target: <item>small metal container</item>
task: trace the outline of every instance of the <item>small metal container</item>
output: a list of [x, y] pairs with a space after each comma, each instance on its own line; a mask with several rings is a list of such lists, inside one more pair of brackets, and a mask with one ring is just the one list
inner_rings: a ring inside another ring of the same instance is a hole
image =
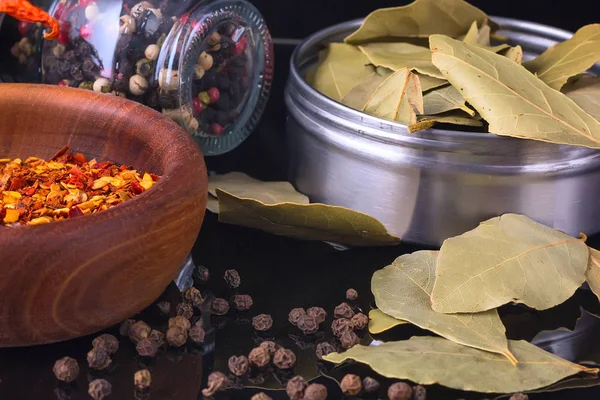
[[[586, 148], [497, 136], [492, 134], [433, 129], [410, 134], [405, 125], [377, 118], [349, 108], [326, 97], [310, 87], [304, 79], [306, 71], [316, 64], [318, 51], [327, 43], [341, 40], [360, 25], [361, 19], [329, 27], [307, 38], [293, 53], [285, 97], [288, 113], [286, 137], [290, 161], [290, 179], [297, 189], [310, 197], [311, 201], [343, 206], [369, 214], [382, 222], [390, 232], [408, 242], [437, 246], [446, 238], [460, 234], [477, 226], [480, 221], [508, 212], [524, 214], [540, 222], [573, 235], [583, 232], [590, 235], [600, 232], [600, 152]], [[527, 60], [543, 52], [546, 48], [571, 36], [570, 32], [538, 24], [510, 19], [493, 17], [502, 27], [498, 33], [509, 38], [512, 45], [522, 45]]]

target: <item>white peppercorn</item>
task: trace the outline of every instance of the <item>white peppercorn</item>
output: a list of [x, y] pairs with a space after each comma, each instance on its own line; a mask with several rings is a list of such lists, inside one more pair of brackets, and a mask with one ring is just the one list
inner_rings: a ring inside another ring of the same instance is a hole
[[158, 79], [160, 87], [166, 90], [177, 90], [179, 87], [179, 71], [165, 68], [160, 70]]
[[145, 57], [149, 60], [156, 60], [158, 57], [160, 49], [157, 44], [152, 44], [148, 46], [147, 46], [144, 53]]
[[85, 9], [85, 16], [88, 20], [92, 21], [97, 19], [100, 15], [99, 7], [98, 6], [96, 2], [91, 2]]
[[120, 25], [119, 32], [122, 34], [130, 33], [134, 33], [136, 29], [136, 22], [134, 18], [128, 15], [124, 15], [120, 17]]
[[204, 67], [203, 69], [200, 65], [196, 64], [194, 67], [194, 79], [198, 80], [202, 78], [204, 76], [205, 72]]
[[145, 93], [149, 86], [148, 82], [146, 78], [140, 75], [136, 74], [131, 77], [129, 81], [129, 88], [130, 92], [134, 95], [141, 95]]
[[152, 4], [147, 1], [142, 1], [142, 2], [135, 4], [131, 9], [130, 15], [134, 18], [139, 18], [145, 10], [151, 8]]
[[205, 52], [203, 52], [199, 57], [197, 61], [197, 65], [198, 64], [205, 70], [209, 70], [213, 65], [213, 57], [209, 54]]
[[96, 81], [94, 82], [92, 87], [94, 91], [98, 92], [102, 92], [105, 93], [110, 91], [110, 81], [106, 78], [101, 77], [101, 78], [96, 79]]

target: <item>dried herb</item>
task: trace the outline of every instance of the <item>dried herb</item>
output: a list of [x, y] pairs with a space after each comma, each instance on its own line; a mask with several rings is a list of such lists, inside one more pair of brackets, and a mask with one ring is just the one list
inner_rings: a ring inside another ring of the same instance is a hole
[[286, 386], [286, 392], [290, 400], [299, 400], [303, 399], [305, 391], [308, 385], [304, 378], [300, 376], [296, 376], [289, 380]]
[[89, 383], [88, 388], [88, 393], [93, 400], [102, 400], [109, 396], [112, 392], [112, 385], [107, 380], [103, 379], [95, 379]]
[[267, 314], [260, 314], [252, 318], [252, 324], [255, 330], [260, 331], [262, 332], [267, 331], [271, 328], [273, 324], [273, 320], [271, 316]]
[[[437, 260], [435, 284], [431, 293], [432, 308], [437, 312], [451, 313], [462, 312], [477, 312], [491, 309], [510, 302], [522, 303], [539, 310], [548, 309], [569, 299], [585, 280], [585, 274], [588, 263], [589, 253], [583, 239], [577, 239], [538, 223], [522, 215], [506, 214], [481, 223], [477, 228], [454, 238], [447, 239], [442, 246]], [[458, 269], [462, 274], [455, 274]]]
[[412, 390], [411, 386], [403, 382], [397, 382], [389, 386], [387, 393], [390, 400], [410, 400], [413, 394], [413, 390]]
[[584, 75], [578, 76], [577, 79], [571, 80], [564, 85], [561, 90], [564, 93], [586, 112], [600, 122], [600, 78], [587, 74]]
[[326, 400], [328, 395], [327, 388], [323, 385], [314, 383], [307, 386], [304, 392], [303, 400]]
[[477, 113], [467, 106], [464, 99], [457, 89], [452, 86], [448, 86], [436, 89], [435, 89], [424, 95], [423, 99], [424, 109], [423, 115], [432, 115], [439, 114], [454, 110], [459, 110], [471, 116], [473, 116]]
[[108, 352], [104, 347], [95, 347], [87, 353], [87, 360], [89, 367], [93, 369], [102, 370], [106, 368], [110, 365], [112, 361]]
[[428, 129], [438, 124], [445, 124], [476, 127], [484, 126], [483, 121], [474, 117], [469, 117], [460, 111], [450, 111], [445, 113], [434, 115], [417, 116], [417, 123], [408, 126], [409, 133], [413, 133], [421, 130]]
[[317, 324], [321, 324], [322, 323], [326, 320], [327, 314], [327, 313], [323, 308], [319, 307], [312, 307], [306, 310], [306, 314], [310, 316], [315, 318]]
[[273, 358], [273, 363], [277, 368], [282, 369], [291, 369], [295, 365], [296, 361], [296, 356], [292, 350], [281, 348], [274, 353]]
[[348, 304], [344, 302], [335, 307], [334, 312], [334, 318], [342, 318], [349, 319], [353, 317], [355, 313], [352, 309]]
[[[547, 386], [567, 377], [577, 374], [596, 375], [599, 369], [588, 368], [569, 362], [524, 341], [509, 341], [509, 349], [519, 361], [517, 368], [504, 356], [460, 345], [439, 337], [422, 337], [414, 336], [409, 340], [383, 343], [377, 346], [356, 346], [342, 354], [332, 353], [323, 358], [328, 361], [339, 363], [349, 359], [368, 364], [374, 371], [389, 378], [404, 379], [421, 384], [439, 384], [450, 388], [488, 393], [508, 393], [535, 389]], [[449, 374], [448, 371], [458, 371], [462, 372]], [[495, 371], [491, 380], [490, 371]], [[413, 368], [416, 363], [420, 368]]]
[[56, 361], [53, 367], [53, 372], [56, 378], [61, 381], [69, 383], [75, 380], [79, 374], [80, 369], [78, 364], [76, 360], [70, 357], [65, 357]]
[[288, 320], [291, 324], [296, 325], [297, 325], [299, 319], [303, 316], [307, 314], [305, 310], [302, 308], [294, 308], [289, 312], [288, 316]]
[[227, 376], [222, 373], [217, 371], [218, 372], [213, 372], [209, 375], [208, 380], [208, 384], [207, 388], [203, 389], [202, 392], [203, 396], [207, 397], [211, 397], [217, 392], [225, 389], [228, 387], [229, 383]]
[[248, 372], [249, 368], [249, 361], [247, 357], [242, 355], [243, 356], [231, 356], [228, 361], [228, 366], [231, 373], [238, 377], [244, 375]]
[[400, 325], [407, 324], [408, 322], [397, 319], [387, 315], [378, 309], [374, 309], [369, 312], [369, 319], [368, 328], [370, 333], [374, 334], [378, 334], [393, 328], [394, 327]]
[[369, 43], [358, 47], [365, 55], [373, 65], [387, 68], [396, 71], [405, 68], [418, 73], [440, 79], [444, 79], [439, 70], [431, 63], [431, 51], [426, 47], [418, 46], [405, 42], [379, 42], [377, 43]]
[[331, 344], [328, 342], [324, 342], [317, 344], [315, 352], [317, 356], [318, 359], [323, 359], [324, 356], [333, 352], [336, 352], [336, 348]]
[[270, 363], [271, 359], [270, 355], [267, 349], [263, 347], [257, 347], [252, 349], [248, 357], [250, 363], [260, 368], [264, 367]]
[[586, 281], [592, 290], [600, 300], [600, 251], [589, 247], [589, 252], [590, 252], [588, 268], [586, 272]]
[[152, 382], [150, 370], [144, 369], [143, 370], [139, 370], [135, 372], [134, 377], [134, 383], [135, 387], [139, 390], [144, 390], [148, 389], [151, 385]]
[[344, 394], [350, 396], [356, 396], [361, 392], [362, 388], [362, 383], [360, 377], [356, 375], [352, 374], [346, 374], [342, 379], [340, 383], [341, 388]]

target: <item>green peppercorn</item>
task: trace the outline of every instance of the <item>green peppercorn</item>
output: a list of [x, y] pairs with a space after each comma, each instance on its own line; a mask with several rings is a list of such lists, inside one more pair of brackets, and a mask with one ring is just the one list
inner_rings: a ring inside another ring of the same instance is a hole
[[140, 76], [146, 77], [150, 76], [153, 72], [155, 67], [155, 63], [152, 61], [146, 58], [141, 58], [143, 59], [138, 60], [136, 64], [136, 70], [137, 74], [142, 75]]
[[210, 97], [207, 91], [203, 91], [198, 94], [198, 98], [205, 104], [207, 105], [210, 104]]
[[78, 86], [78, 88], [83, 89], [89, 90], [93, 90], [93, 83], [95, 82], [89, 81], [82, 81]]

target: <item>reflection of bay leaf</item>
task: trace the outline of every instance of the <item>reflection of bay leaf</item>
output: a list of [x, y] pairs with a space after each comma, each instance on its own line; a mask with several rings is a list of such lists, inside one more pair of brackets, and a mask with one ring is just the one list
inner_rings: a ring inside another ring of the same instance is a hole
[[409, 125], [408, 128], [411, 133], [430, 128], [438, 124], [447, 124], [464, 126], [477, 127], [483, 126], [481, 119], [475, 119], [475, 117], [468, 117], [461, 112], [451, 111], [447, 113], [429, 116], [425, 115], [421, 116], [417, 116], [417, 123]]
[[600, 123], [576, 105], [573, 101], [563, 94], [550, 88], [523, 67], [504, 57], [474, 46], [469, 46], [463, 43], [441, 35], [431, 35], [430, 42], [433, 53], [433, 62], [460, 93], [470, 105], [474, 107], [489, 124], [489, 132], [502, 135], [541, 140], [556, 143], [586, 146], [600, 148]]
[[379, 9], [369, 14], [357, 31], [345, 38], [345, 42], [355, 44], [361, 42], [384, 38], [428, 37], [429, 35], [438, 33], [454, 37], [464, 34], [469, 28], [473, 21], [483, 24], [487, 17], [485, 13], [479, 9], [462, 0], [415, 0], [414, 2], [405, 6]]
[[344, 96], [342, 103], [350, 107], [360, 111], [364, 111], [366, 105], [369, 100], [377, 88], [385, 81], [386, 77], [380, 75], [375, 72], [367, 77], [364, 81], [360, 83]]
[[427, 75], [417, 74], [419, 76], [419, 80], [421, 85], [422, 92], [424, 93], [436, 88], [444, 86], [449, 85], [448, 81], [444, 79], [440, 79], [432, 77]]
[[220, 208], [219, 218], [220, 222], [244, 226], [262, 230], [273, 234], [308, 240], [317, 240], [357, 246], [390, 245], [395, 245], [399, 243], [399, 239], [389, 234], [384, 226], [378, 220], [365, 214], [341, 207], [322, 204], [307, 204], [283, 203], [268, 205], [256, 200], [239, 198], [225, 191], [216, 189]]
[[404, 68], [418, 72], [422, 74], [442, 79], [443, 77], [437, 68], [431, 63], [431, 52], [428, 48], [403, 42], [387, 42], [383, 43], [369, 43], [358, 47], [365, 55], [373, 65], [388, 68], [394, 71]]
[[266, 204], [273, 204], [287, 202], [306, 204], [310, 203], [308, 197], [296, 191], [294, 187], [288, 182], [265, 182], [252, 178], [244, 173], [236, 172], [231, 172], [226, 174], [213, 176], [209, 176], [208, 181], [208, 191], [210, 195], [207, 204], [207, 209], [215, 214], [219, 212], [216, 188], [221, 189], [241, 198], [252, 198]]
[[460, 110], [473, 117], [476, 113], [466, 105], [465, 101], [459, 92], [452, 86], [447, 86], [429, 92], [423, 96], [424, 110], [423, 114], [428, 115], [432, 115], [444, 113], [453, 110]]
[[374, 309], [369, 312], [369, 320], [368, 329], [371, 334], [378, 334], [384, 332], [393, 328], [396, 326], [401, 325], [408, 324], [408, 322], [397, 319], [390, 316], [384, 313], [378, 309]]
[[571, 82], [567, 82], [561, 90], [564, 93], [585, 111], [597, 120], [600, 121], [600, 77], [595, 77], [586, 74]]
[[328, 361], [338, 363], [350, 359], [367, 364], [376, 372], [389, 378], [402, 379], [425, 385], [438, 384], [454, 389], [487, 393], [510, 393], [538, 389], [552, 384], [564, 378], [581, 373], [596, 374], [598, 370], [571, 363], [543, 350], [525, 341], [509, 341], [509, 347], [520, 363], [516, 366], [512, 365], [504, 356], [460, 345], [440, 337], [413, 337], [409, 340], [383, 343], [377, 346], [355, 346], [343, 353], [331, 353], [323, 358]]
[[569, 39], [552, 46], [536, 58], [523, 64], [530, 71], [536, 74], [538, 78], [545, 82], [551, 87], [555, 89], [559, 89], [567, 82], [568, 78], [577, 74], [584, 72], [593, 66], [596, 62], [600, 61], [600, 24], [591, 24], [581, 28]]
[[436, 267], [436, 279], [431, 297], [433, 310], [444, 313], [477, 312], [492, 309], [511, 302], [522, 303], [538, 310], [544, 310], [560, 304], [569, 299], [585, 280], [585, 274], [588, 263], [589, 252], [584, 240], [575, 238], [536, 222], [522, 215], [512, 214], [505, 214], [483, 222], [476, 228], [459, 236], [445, 240], [442, 245]]
[[315, 72], [313, 80], [313, 87], [320, 92], [334, 100], [339, 101], [359, 82], [363, 81], [368, 75], [374, 71], [373, 66], [368, 65], [369, 61], [359, 49], [353, 46], [340, 43], [330, 43], [327, 51], [321, 61]]
[[521, 47], [522, 46], [517, 45], [517, 46], [508, 48], [499, 52], [502, 55], [506, 57], [514, 62], [518, 64], [522, 64], [523, 55], [523, 51]]
[[435, 282], [437, 251], [418, 251], [398, 257], [392, 264], [374, 273], [371, 283], [371, 289], [374, 295], [377, 307], [386, 314], [395, 318], [406, 321], [435, 333], [452, 341], [463, 345], [504, 355], [516, 365], [517, 361], [508, 349], [504, 326], [495, 309], [481, 313], [471, 314], [443, 314], [433, 311], [431, 307], [430, 295]]
[[600, 251], [589, 247], [589, 261], [588, 268], [586, 272], [586, 281], [595, 295], [600, 299]]

